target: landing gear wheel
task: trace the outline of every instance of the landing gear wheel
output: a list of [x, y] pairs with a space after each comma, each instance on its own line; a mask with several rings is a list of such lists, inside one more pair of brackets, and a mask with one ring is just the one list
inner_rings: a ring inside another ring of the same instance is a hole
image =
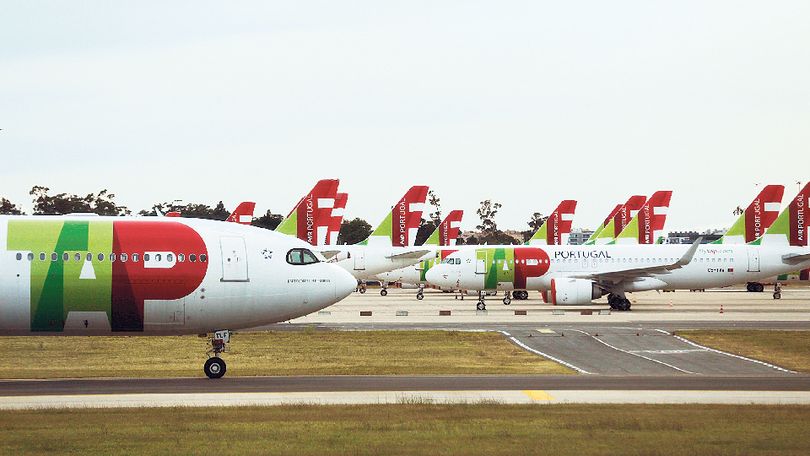
[[361, 287], [359, 290], [360, 293], [363, 294], [366, 292], [366, 288], [365, 287]]
[[776, 299], [781, 299], [781, 294], [780, 292], [776, 292], [773, 294], [773, 298]]
[[755, 286], [755, 292], [763, 292], [764, 290], [764, 285], [760, 283], [756, 283]]
[[484, 301], [478, 301], [477, 306], [477, 310], [481, 311], [485, 311], [486, 309], [486, 305]]
[[386, 289], [382, 289], [380, 292], [381, 296], [387, 296], [388, 293]]
[[421, 301], [424, 297], [423, 293], [421, 291], [417, 293], [416, 298], [416, 299]]
[[221, 378], [225, 374], [226, 370], [226, 365], [224, 361], [220, 358], [216, 357], [211, 357], [205, 362], [204, 367], [204, 371], [207, 376], [212, 379], [216, 379]]
[[629, 311], [631, 307], [631, 304], [629, 300], [625, 298], [619, 302], [617, 306], [617, 310], [622, 311]]

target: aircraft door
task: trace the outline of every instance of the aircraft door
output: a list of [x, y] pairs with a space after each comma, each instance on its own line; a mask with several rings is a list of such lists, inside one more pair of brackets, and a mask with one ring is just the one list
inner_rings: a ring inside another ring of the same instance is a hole
[[760, 272], [760, 264], [759, 253], [758, 249], [752, 248], [748, 250], [748, 272]]
[[476, 274], [487, 274], [487, 251], [477, 251], [476, 254], [476, 271], [475, 269]]
[[354, 270], [365, 270], [365, 251], [361, 249], [357, 249], [352, 254], [354, 257]]
[[222, 258], [222, 282], [245, 282], [249, 281], [246, 248], [244, 238], [240, 236], [222, 236], [220, 239]]

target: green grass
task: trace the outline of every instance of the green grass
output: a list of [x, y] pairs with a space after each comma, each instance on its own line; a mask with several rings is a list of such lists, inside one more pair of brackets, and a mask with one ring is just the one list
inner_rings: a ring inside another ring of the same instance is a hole
[[[438, 331], [278, 331], [242, 333], [232, 337], [231, 350], [223, 355], [228, 365], [228, 376], [340, 375], [453, 374], [550, 374], [573, 373], [568, 369], [525, 351], [508, 342], [498, 333]], [[0, 337], [0, 343], [6, 352], [15, 355], [0, 358], [0, 378], [155, 377], [201, 376], [206, 347], [205, 340], [194, 336], [155, 337]]]
[[368, 455], [385, 454], [408, 455], [661, 455], [793, 455], [810, 453], [810, 406], [725, 405], [595, 405], [397, 404], [346, 406], [293, 405], [266, 407], [109, 409], [5, 411], [0, 426], [0, 454], [29, 455], [53, 454], [64, 455], [272, 455]]
[[810, 373], [810, 331], [746, 330], [702, 330], [698, 331], [677, 331], [676, 334], [702, 345], [735, 354], [763, 361], [796, 371]]

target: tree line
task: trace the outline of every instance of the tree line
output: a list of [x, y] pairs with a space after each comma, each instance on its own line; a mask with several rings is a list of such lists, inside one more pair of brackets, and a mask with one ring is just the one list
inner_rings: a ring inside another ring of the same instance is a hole
[[[66, 193], [51, 195], [48, 187], [34, 186], [28, 194], [33, 197], [33, 215], [59, 215], [75, 213], [93, 213], [104, 216], [120, 216], [133, 215], [131, 210], [114, 202], [115, 195], [106, 189], [83, 196]], [[138, 211], [137, 216], [156, 216], [159, 212], [163, 214], [175, 212], [184, 217], [218, 220], [226, 220], [231, 213], [221, 200], [213, 206], [195, 203], [180, 204], [176, 201], [153, 204], [151, 209]], [[492, 245], [517, 244], [518, 240], [506, 234], [498, 228], [494, 219], [502, 205], [485, 199], [477, 211], [481, 223], [475, 227], [481, 235], [467, 239], [467, 244], [487, 244]], [[440, 198], [431, 190], [428, 194], [428, 203], [433, 209], [426, 218], [422, 217], [416, 239], [416, 245], [421, 245], [440, 224], [442, 220]], [[354, 244], [367, 238], [372, 232], [372, 226], [361, 218], [342, 221], [338, 244]], [[253, 218], [251, 225], [273, 230], [280, 224], [285, 216], [267, 211], [263, 216]], [[530, 229], [521, 232], [525, 243], [546, 219], [542, 214], [535, 212], [528, 223]], [[21, 208], [4, 197], [0, 201], [0, 214], [24, 215]], [[459, 239], [459, 244], [464, 244], [463, 240]]]

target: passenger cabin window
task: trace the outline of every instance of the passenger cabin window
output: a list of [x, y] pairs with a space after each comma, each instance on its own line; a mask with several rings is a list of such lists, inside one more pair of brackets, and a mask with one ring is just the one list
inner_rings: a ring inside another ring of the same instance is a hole
[[297, 248], [290, 250], [287, 254], [287, 263], [294, 265], [303, 265], [317, 263], [320, 261], [317, 258], [310, 250], [301, 248]]

